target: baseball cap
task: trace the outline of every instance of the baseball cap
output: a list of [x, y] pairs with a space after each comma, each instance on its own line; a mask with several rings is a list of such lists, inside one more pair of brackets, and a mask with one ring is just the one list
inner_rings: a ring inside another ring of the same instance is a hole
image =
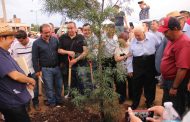
[[17, 33], [15, 32], [14, 32], [10, 26], [6, 23], [0, 23], [0, 37], [7, 36], [13, 36]]
[[174, 17], [165, 17], [167, 18], [163, 18], [160, 23], [161, 24], [158, 30], [160, 32], [164, 32], [170, 29], [170, 30], [174, 30], [175, 28], [180, 29], [180, 24], [178, 20]]

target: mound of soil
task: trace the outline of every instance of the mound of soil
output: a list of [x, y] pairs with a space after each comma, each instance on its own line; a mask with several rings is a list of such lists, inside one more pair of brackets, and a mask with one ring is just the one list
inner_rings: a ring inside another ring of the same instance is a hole
[[59, 107], [49, 108], [44, 112], [36, 112], [31, 114], [31, 121], [34, 122], [99, 122], [100, 120], [100, 116], [96, 114], [90, 112], [86, 110], [80, 110], [73, 106], [70, 102], [65, 102], [63, 106]]

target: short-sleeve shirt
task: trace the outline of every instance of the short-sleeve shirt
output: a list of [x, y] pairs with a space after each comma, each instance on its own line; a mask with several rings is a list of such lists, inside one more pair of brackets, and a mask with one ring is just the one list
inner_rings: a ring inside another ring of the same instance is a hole
[[173, 42], [169, 41], [168, 42], [164, 51], [163, 57], [161, 63], [161, 73], [164, 79], [167, 80], [174, 80], [176, 76], [177, 72], [178, 69], [181, 68], [190, 69], [190, 55], [189, 57], [190, 51], [190, 38], [188, 38], [184, 33], [181, 37]]
[[27, 90], [26, 85], [25, 83], [21, 83], [12, 79], [8, 76], [9, 73], [13, 71], [17, 71], [24, 74], [24, 73], [20, 67], [18, 65], [14, 59], [10, 56], [9, 52], [1, 48], [0, 49], [0, 108], [7, 108], [18, 107], [27, 103], [31, 98], [31, 97], [28, 91]]
[[149, 19], [149, 11], [150, 7], [149, 6], [143, 9], [142, 8], [139, 14], [139, 20]]
[[118, 38], [115, 34], [113, 37], [114, 38], [109, 38], [107, 37], [103, 40], [104, 44], [104, 54], [105, 58], [112, 58], [114, 55], [115, 50], [118, 46], [119, 48]]
[[32, 60], [32, 47], [34, 40], [34, 39], [29, 38], [29, 41], [24, 47], [19, 41], [15, 42], [14, 46], [11, 47], [11, 52], [12, 52], [11, 56], [14, 58], [19, 57], [24, 57], [24, 59], [25, 59], [30, 72], [32, 75], [34, 72], [34, 70]]
[[[119, 56], [123, 54], [127, 55], [129, 52], [129, 48], [128, 47], [124, 48], [120, 47], [117, 47], [115, 50], [115, 54], [114, 52], [115, 56]], [[121, 67], [123, 71], [128, 71], [127, 70], [127, 64], [128, 66], [127, 61], [128, 60], [123, 60], [120, 62], [117, 63], [121, 66], [120, 69]], [[127, 73], [128, 72], [126, 72], [126, 73]]]
[[[59, 48], [62, 49], [69, 51], [74, 51], [75, 53], [75, 55], [76, 57], [80, 55], [83, 51], [83, 46], [87, 46], [84, 36], [83, 36], [79, 34], [78, 34], [73, 38], [72, 39], [67, 35], [69, 34], [66, 34], [62, 35], [59, 39]], [[62, 62], [67, 65], [68, 65], [68, 55], [62, 55], [61, 58], [61, 62]], [[85, 63], [85, 60], [79, 60], [74, 66], [79, 65], [77, 64], [83, 65], [81, 64]]]
[[124, 19], [125, 13], [122, 11], [121, 11], [116, 15], [115, 16], [115, 26], [124, 26]]
[[186, 23], [185, 24], [183, 28], [184, 33], [187, 34], [187, 35], [190, 39], [190, 24]]

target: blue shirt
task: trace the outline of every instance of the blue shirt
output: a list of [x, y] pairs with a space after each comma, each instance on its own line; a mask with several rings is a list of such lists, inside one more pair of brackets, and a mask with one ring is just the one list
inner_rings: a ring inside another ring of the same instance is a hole
[[35, 72], [39, 72], [40, 71], [40, 67], [46, 67], [55, 66], [59, 64], [58, 55], [58, 39], [54, 37], [52, 37], [49, 39], [49, 43], [48, 43], [40, 37], [41, 38], [39, 38], [33, 43], [32, 52], [32, 59], [33, 65]]
[[164, 50], [168, 41], [165, 37], [162, 42], [161, 42], [159, 47], [156, 52], [155, 57], [155, 67], [158, 73], [161, 73], [160, 69], [161, 59], [162, 59]]
[[149, 11], [150, 7], [148, 5], [146, 8], [142, 9], [141, 10], [139, 14], [139, 20], [149, 19]]
[[21, 83], [12, 79], [8, 76], [9, 73], [13, 71], [16, 71], [20, 72], [24, 74], [24, 73], [20, 67], [18, 65], [14, 59], [10, 56], [9, 52], [1, 48], [0, 49], [0, 108], [7, 108], [18, 107], [27, 103], [31, 98], [31, 97], [28, 91], [27, 90], [26, 85], [25, 83]]
[[145, 37], [144, 41], [138, 41], [135, 37], [131, 42], [131, 44], [129, 48], [129, 52], [133, 55], [127, 59], [128, 65], [127, 69], [129, 73], [132, 72], [133, 72], [132, 61], [133, 57], [141, 56], [146, 55], [150, 55], [155, 54], [156, 51], [159, 46], [160, 43], [159, 42], [158, 38], [156, 36], [149, 32], [147, 32], [146, 34], [145, 32]]

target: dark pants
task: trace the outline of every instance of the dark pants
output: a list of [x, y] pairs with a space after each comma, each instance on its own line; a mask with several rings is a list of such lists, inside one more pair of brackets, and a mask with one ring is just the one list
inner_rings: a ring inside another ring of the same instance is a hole
[[36, 77], [35, 73], [31, 74], [29, 74], [29, 77], [33, 78], [36, 82], [35, 86], [33, 92], [34, 90], [34, 98], [32, 99], [33, 105], [38, 105], [39, 103], [39, 98], [38, 100], [39, 94], [39, 85], [37, 75]]
[[169, 95], [169, 91], [173, 83], [173, 81], [169, 80], [165, 80], [164, 82], [164, 86], [163, 90], [164, 88], [163, 101], [161, 102], [165, 103], [163, 102], [167, 102], [169, 101], [173, 103], [173, 106], [180, 116], [182, 117], [185, 112], [187, 97], [186, 94], [187, 96], [187, 85], [188, 79], [185, 79], [185, 81], [184, 79], [178, 88], [176, 96], [171, 96]]
[[119, 98], [119, 102], [122, 103], [126, 100], [126, 81], [117, 81], [116, 83], [115, 81], [116, 88], [116, 92], [120, 95]]
[[[88, 66], [87, 68], [87, 64], [82, 66], [77, 65], [79, 66], [73, 66], [71, 69], [72, 73], [71, 74], [71, 88], [75, 88], [82, 94], [84, 94], [84, 90], [87, 89], [92, 89], [92, 85], [93, 86], [91, 81], [90, 78], [90, 70]], [[62, 72], [64, 72], [63, 75], [64, 78], [65, 76], [64, 81], [64, 86], [66, 90], [68, 87], [68, 72], [69, 70], [67, 65], [66, 68], [65, 66], [63, 70], [62, 68]]]
[[28, 114], [24, 105], [23, 106], [11, 108], [9, 108], [3, 109], [5, 108], [1, 109], [0, 107], [0, 112], [4, 115], [5, 121], [6, 122], [30, 122], [30, 119]]
[[145, 56], [133, 57], [133, 79], [132, 83], [133, 89], [133, 100], [132, 98], [133, 103], [132, 105], [133, 109], [136, 109], [138, 107], [140, 100], [143, 88], [144, 88], [144, 94], [146, 99], [146, 103], [147, 107], [150, 107], [154, 101], [155, 97], [156, 90], [155, 73], [156, 75], [155, 64], [155, 56], [153, 55], [149, 55], [151, 56]]
[[127, 76], [128, 85], [128, 89], [127, 87], [128, 93], [127, 91], [128, 95], [128, 98], [131, 99], [133, 98], [133, 91], [132, 78], [128, 77]]
[[104, 58], [102, 61], [102, 65], [103, 73], [105, 73], [105, 74], [109, 79], [109, 81], [107, 81], [109, 87], [112, 88], [113, 88], [114, 82], [118, 81], [117, 80], [117, 75], [116, 77], [117, 74], [115, 70], [116, 68], [116, 62], [114, 58], [114, 57], [110, 58]]

